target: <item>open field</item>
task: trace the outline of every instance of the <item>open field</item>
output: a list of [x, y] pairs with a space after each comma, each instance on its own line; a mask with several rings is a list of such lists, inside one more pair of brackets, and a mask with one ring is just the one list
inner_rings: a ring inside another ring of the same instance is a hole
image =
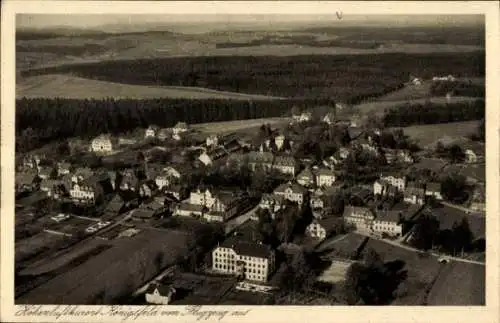
[[65, 237], [60, 235], [56, 235], [44, 232], [41, 232], [37, 234], [26, 239], [16, 241], [15, 246], [15, 262], [17, 263], [21, 262], [25, 259], [37, 254], [45, 250], [49, 250], [55, 247], [66, 239]]
[[465, 137], [476, 131], [480, 121], [466, 121], [464, 122], [457, 122], [426, 125], [416, 125], [402, 128], [405, 134], [417, 142], [422, 147], [426, 147], [430, 148], [434, 147], [438, 140], [445, 138], [452, 138], [455, 140], [459, 137]]
[[317, 278], [318, 281], [332, 283], [337, 283], [341, 282], [345, 280], [345, 276], [348, 270], [352, 263], [350, 262], [345, 262], [333, 261], [331, 265]]
[[433, 82], [429, 81], [425, 81], [420, 85], [408, 84], [403, 88], [399, 90], [394, 91], [379, 98], [377, 101], [405, 101], [422, 99], [428, 97], [430, 93], [430, 88]]
[[268, 124], [272, 126], [278, 126], [276, 125], [286, 124], [290, 122], [291, 118], [282, 117], [284, 118], [277, 117], [279, 118], [264, 118], [258, 119], [240, 120], [221, 122], [205, 123], [199, 124], [195, 124], [191, 125], [191, 129], [192, 128], [205, 133], [220, 133], [235, 132], [243, 130], [249, 130], [253, 128], [258, 128], [264, 124]]
[[449, 306], [468, 305], [485, 305], [485, 285], [486, 267], [481, 265], [472, 264], [460, 262], [450, 262], [440, 275], [430, 292], [428, 300], [429, 305]]
[[383, 116], [386, 109], [408, 104], [424, 104], [428, 99], [430, 103], [437, 104], [442, 104], [449, 103], [451, 104], [463, 102], [472, 102], [478, 100], [478, 98], [470, 97], [464, 97], [456, 96], [447, 101], [446, 97], [439, 97], [423, 98], [407, 100], [389, 101], [378, 101], [362, 103], [355, 106], [355, 108], [363, 114], [373, 112], [377, 115]]
[[486, 223], [486, 219], [484, 216], [474, 215], [468, 215], [464, 212], [455, 208], [444, 206], [439, 208], [434, 208], [431, 210], [434, 215], [436, 215], [440, 223], [440, 229], [442, 230], [447, 229], [451, 230], [455, 222], [460, 223], [463, 217], [466, 217], [468, 220], [471, 232], [473, 233], [475, 238], [485, 237]]
[[322, 254], [323, 257], [332, 258], [338, 258], [336, 257], [345, 258], [350, 258], [356, 255], [357, 251], [361, 246], [363, 242], [367, 239], [365, 236], [354, 233], [349, 233], [342, 237], [335, 237], [327, 240], [323, 242], [317, 247], [316, 251]]
[[178, 257], [186, 254], [190, 246], [189, 235], [174, 231], [169, 231], [143, 230], [141, 233], [116, 245], [110, 249], [104, 251], [75, 268], [58, 276], [46, 283], [28, 292], [17, 299], [15, 303], [44, 304], [94, 304], [103, 300], [108, 303], [112, 300], [129, 294], [146, 281], [152, 277], [161, 269], [175, 262]]
[[16, 97], [20, 98], [51, 97], [78, 99], [92, 98], [97, 99], [103, 99], [109, 97], [127, 99], [170, 98], [207, 99], [265, 100], [272, 99], [279, 99], [281, 98], [261, 95], [253, 95], [214, 90], [197, 87], [167, 86], [155, 86], [133, 85], [87, 79], [69, 75], [63, 75], [55, 74], [53, 75], [42, 75], [24, 78], [16, 85]]
[[433, 280], [439, 272], [441, 266], [437, 260], [437, 257], [429, 255], [419, 255], [418, 253], [386, 243], [380, 240], [370, 239], [363, 251], [365, 251], [371, 248], [377, 252], [382, 257], [385, 262], [389, 261], [400, 260], [406, 262], [405, 270], [407, 270], [408, 276], [406, 280], [402, 282], [399, 288], [402, 292], [400, 296], [394, 301], [393, 305], [420, 305], [421, 297], [425, 289]]

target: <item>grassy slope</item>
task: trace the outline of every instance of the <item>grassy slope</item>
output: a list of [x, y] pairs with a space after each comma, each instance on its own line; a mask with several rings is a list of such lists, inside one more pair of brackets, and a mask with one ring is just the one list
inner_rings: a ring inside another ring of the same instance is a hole
[[65, 75], [43, 75], [22, 79], [16, 86], [16, 97], [59, 97], [79, 99], [91, 98], [100, 99], [108, 97], [141, 99], [167, 97], [174, 98], [181, 98], [204, 99], [212, 98], [217, 99], [239, 99], [243, 100], [254, 99], [279, 99], [276, 97], [272, 97], [261, 95], [250, 95], [239, 93], [219, 91], [202, 88], [192, 87], [181, 87], [177, 86], [169, 87], [160, 87], [124, 84], [100, 81]]

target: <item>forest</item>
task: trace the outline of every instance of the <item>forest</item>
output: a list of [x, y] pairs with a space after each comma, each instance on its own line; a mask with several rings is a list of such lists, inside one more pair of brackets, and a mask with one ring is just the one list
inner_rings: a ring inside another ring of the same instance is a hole
[[438, 104], [429, 102], [422, 104], [412, 104], [408, 103], [404, 105], [394, 107], [387, 110], [383, 120], [384, 127], [404, 127], [414, 125], [430, 124], [478, 120], [485, 118], [485, 103], [484, 99], [478, 99], [471, 102], [463, 102], [448, 104]]
[[52, 74], [67, 74], [92, 79], [139, 85], [174, 86], [194, 86], [218, 90], [296, 98], [325, 98], [332, 97], [340, 101], [355, 104], [362, 97], [376, 97], [398, 88], [413, 75], [423, 78], [430, 78], [437, 75], [447, 75], [451, 73], [457, 77], [482, 77], [485, 73], [485, 58], [484, 51], [461, 53], [410, 54], [399, 53], [372, 55], [314, 55], [292, 56], [265, 56], [261, 57], [245, 56], [181, 57], [109, 61], [90, 63], [74, 64], [27, 70], [20, 72], [23, 77], [35, 75]]

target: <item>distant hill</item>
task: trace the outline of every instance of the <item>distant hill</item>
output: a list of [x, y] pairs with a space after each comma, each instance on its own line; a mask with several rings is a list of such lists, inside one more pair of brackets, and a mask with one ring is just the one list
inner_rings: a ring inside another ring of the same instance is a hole
[[44, 75], [25, 78], [20, 78], [16, 86], [16, 98], [26, 97], [30, 98], [41, 97], [49, 98], [54, 97], [78, 99], [92, 98], [96, 99], [100, 99], [108, 97], [119, 98], [146, 99], [157, 98], [179, 98], [202, 99], [222, 99], [261, 100], [280, 99], [282, 98], [262, 95], [255, 95], [232, 92], [220, 91], [196, 87], [166, 86], [155, 86], [133, 85], [93, 80], [67, 75], [51, 74], [53, 75]]

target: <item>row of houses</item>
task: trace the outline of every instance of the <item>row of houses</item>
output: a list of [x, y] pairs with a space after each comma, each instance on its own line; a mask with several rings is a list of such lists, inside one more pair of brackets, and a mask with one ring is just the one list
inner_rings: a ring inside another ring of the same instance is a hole
[[391, 174], [381, 174], [379, 179], [374, 182], [373, 187], [373, 193], [377, 196], [395, 196], [399, 193], [403, 194], [405, 203], [424, 205], [426, 197], [432, 197], [438, 200], [442, 200], [441, 189], [441, 184], [436, 182], [420, 183], [408, 181], [405, 175]]

